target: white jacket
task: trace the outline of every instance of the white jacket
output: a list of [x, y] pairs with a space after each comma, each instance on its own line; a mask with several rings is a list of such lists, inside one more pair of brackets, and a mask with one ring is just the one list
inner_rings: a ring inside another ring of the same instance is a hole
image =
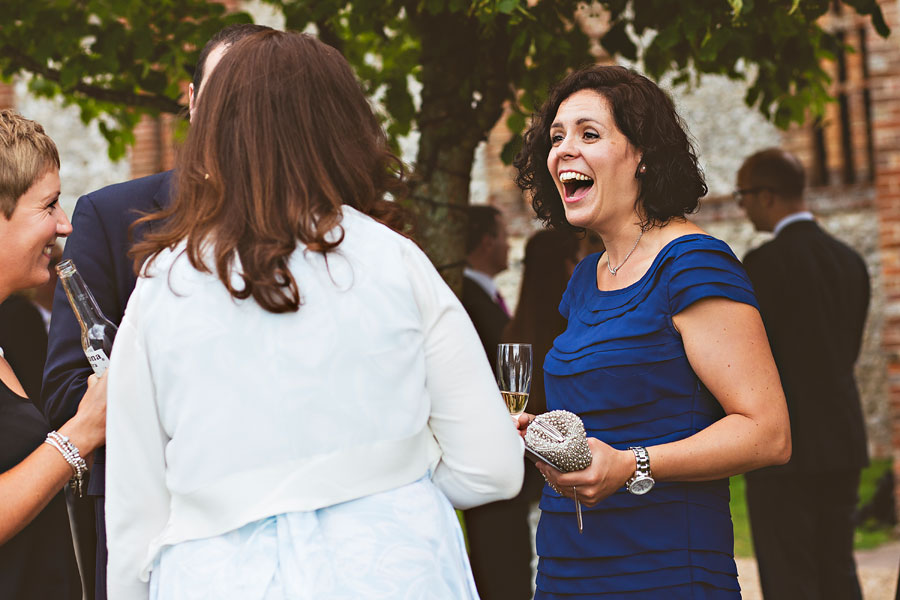
[[162, 254], [135, 287], [115, 342], [108, 389], [106, 500], [108, 547], [108, 591], [110, 599], [146, 598], [150, 565], [163, 546], [224, 533], [268, 516], [293, 511], [309, 511], [408, 484], [433, 469], [433, 481], [459, 509], [515, 496], [523, 476], [523, 447], [500, 396], [476, 333], [462, 306], [415, 244], [352, 208], [343, 207], [344, 242], [326, 258], [299, 247], [289, 262], [304, 302], [297, 313], [267, 313], [253, 299], [235, 301], [215, 275], [194, 270], [180, 249]]

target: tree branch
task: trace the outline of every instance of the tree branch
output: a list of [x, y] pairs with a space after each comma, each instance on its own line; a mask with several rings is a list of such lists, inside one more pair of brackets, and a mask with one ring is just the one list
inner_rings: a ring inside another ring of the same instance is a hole
[[[75, 92], [100, 101], [174, 114], [182, 113], [187, 107], [167, 96], [157, 94], [139, 93], [107, 88], [80, 81], [71, 88], [63, 90], [63, 94]], [[43, 65], [30, 57], [19, 52], [16, 48], [6, 45], [0, 50], [0, 54], [13, 58], [13, 62], [19, 65], [19, 70], [25, 70], [40, 76], [45, 79], [59, 83], [61, 78], [61, 71]]]
[[327, 20], [323, 18], [316, 21], [315, 23], [318, 33], [319, 40], [343, 53], [344, 51], [344, 41], [335, 32]]

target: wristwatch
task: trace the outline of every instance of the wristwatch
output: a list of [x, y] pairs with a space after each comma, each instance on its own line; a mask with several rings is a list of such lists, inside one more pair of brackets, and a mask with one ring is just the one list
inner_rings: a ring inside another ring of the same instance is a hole
[[636, 469], [634, 474], [626, 483], [626, 489], [631, 493], [637, 495], [642, 495], [647, 493], [653, 488], [655, 481], [652, 476], [650, 468], [649, 455], [647, 451], [644, 447], [637, 446], [628, 448], [634, 453], [636, 461]]

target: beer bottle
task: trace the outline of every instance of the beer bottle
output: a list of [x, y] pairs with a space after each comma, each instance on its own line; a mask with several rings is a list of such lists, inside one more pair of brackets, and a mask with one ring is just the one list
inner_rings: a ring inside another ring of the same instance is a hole
[[94, 372], [98, 377], [102, 375], [108, 367], [114, 339], [118, 328], [102, 314], [95, 299], [70, 258], [59, 263], [56, 268], [61, 283], [78, 321], [81, 329], [81, 344], [87, 358]]

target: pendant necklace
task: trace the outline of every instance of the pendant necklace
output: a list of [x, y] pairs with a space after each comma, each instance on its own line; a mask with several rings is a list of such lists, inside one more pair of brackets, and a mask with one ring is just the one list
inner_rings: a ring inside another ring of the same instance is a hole
[[618, 266], [614, 268], [610, 265], [609, 253], [608, 249], [606, 252], [607, 260], [607, 267], [610, 272], [614, 277], [617, 273], [627, 261], [630, 257], [636, 248], [644, 232], [643, 227], [630, 251], [626, 254], [624, 258]]

